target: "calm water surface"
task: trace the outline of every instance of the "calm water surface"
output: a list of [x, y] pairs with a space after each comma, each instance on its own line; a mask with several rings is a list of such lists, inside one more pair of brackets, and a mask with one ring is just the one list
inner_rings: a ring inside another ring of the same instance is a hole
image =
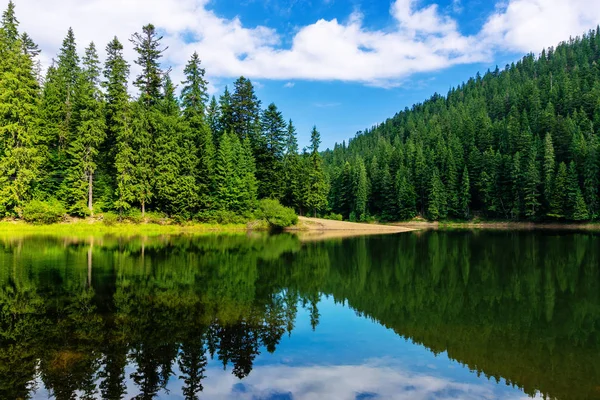
[[531, 397], [566, 399], [600, 399], [600, 236], [584, 233], [478, 231], [474, 232], [426, 232], [303, 243], [292, 235], [131, 238], [108, 237], [83, 239], [40, 237], [14, 238], [0, 237], [0, 399], [278, 399], [521, 399]]

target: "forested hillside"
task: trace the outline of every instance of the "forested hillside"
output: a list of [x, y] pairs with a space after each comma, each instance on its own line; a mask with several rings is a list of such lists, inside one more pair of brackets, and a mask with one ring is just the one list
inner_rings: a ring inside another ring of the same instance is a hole
[[435, 95], [427, 101], [404, 110], [382, 124], [359, 134], [346, 145], [342, 144], [325, 153], [325, 160], [330, 178], [329, 204], [333, 211], [351, 219], [366, 220], [373, 217], [384, 220], [407, 220], [419, 215], [431, 220], [450, 219], [469, 219], [478, 216], [489, 219], [541, 221], [552, 220], [579, 221], [597, 219], [600, 215], [599, 186], [600, 182], [600, 28], [544, 51], [537, 57], [530, 53], [517, 63], [479, 75], [451, 90], [446, 97]]
[[[130, 65], [123, 55], [124, 46], [116, 36], [105, 48], [106, 56], [102, 66], [96, 44], [88, 44], [81, 59], [74, 32], [69, 29], [59, 53], [46, 73], [41, 72], [38, 47], [26, 33], [20, 31], [12, 0], [3, 14], [0, 32], [0, 217], [22, 217], [23, 211], [37, 208], [61, 210], [77, 217], [108, 211], [124, 215], [152, 210], [174, 216], [222, 221], [237, 215], [250, 216], [257, 206], [257, 199], [266, 198], [276, 199], [300, 211], [313, 212], [326, 207], [327, 183], [319, 151], [320, 135], [316, 128], [312, 131], [310, 148], [299, 154], [294, 124], [285, 121], [281, 112], [272, 103], [263, 110], [250, 80], [241, 77], [218, 99], [209, 99], [205, 74], [199, 54], [192, 54], [185, 68], [185, 82], [173, 82], [169, 76], [170, 69], [160, 63], [165, 48], [155, 27], [150, 24], [128, 38], [139, 57], [135, 61], [142, 73], [131, 78], [135, 87], [130, 89]], [[139, 93], [134, 99], [131, 92]]]

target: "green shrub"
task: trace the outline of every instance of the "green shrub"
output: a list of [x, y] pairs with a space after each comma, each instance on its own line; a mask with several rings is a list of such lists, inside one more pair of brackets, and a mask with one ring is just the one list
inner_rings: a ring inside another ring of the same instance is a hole
[[264, 199], [259, 202], [257, 217], [267, 221], [272, 228], [285, 228], [294, 225], [298, 222], [298, 218], [294, 210], [290, 208], [282, 206], [277, 200], [268, 199]]
[[339, 221], [343, 221], [343, 216], [340, 214], [336, 214], [332, 212], [332, 213], [329, 214], [324, 216], [323, 218], [325, 219]]
[[137, 209], [132, 209], [128, 211], [129, 212], [125, 215], [125, 219], [135, 224], [139, 224], [143, 222], [141, 211]]
[[249, 219], [246, 217], [238, 215], [234, 212], [222, 210], [209, 210], [207, 211], [203, 211], [196, 214], [195, 220], [202, 223], [215, 224], [242, 224], [248, 222]]
[[119, 216], [117, 214], [110, 212], [106, 212], [102, 214], [102, 219], [103, 223], [107, 226], [112, 226], [116, 224], [119, 220]]
[[47, 201], [33, 200], [24, 206], [23, 211], [23, 219], [28, 222], [38, 224], [50, 224], [58, 222], [66, 215], [66, 209], [57, 199], [52, 199]]
[[165, 214], [158, 212], [148, 212], [145, 214], [146, 222], [154, 224], [165, 225], [169, 223], [169, 219]]

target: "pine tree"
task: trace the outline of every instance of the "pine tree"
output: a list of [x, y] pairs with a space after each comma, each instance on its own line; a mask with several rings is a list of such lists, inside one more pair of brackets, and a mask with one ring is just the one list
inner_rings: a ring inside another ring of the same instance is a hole
[[308, 182], [305, 204], [312, 211], [315, 218], [318, 212], [326, 206], [327, 200], [328, 187], [325, 174], [323, 169], [322, 160], [318, 150], [320, 143], [320, 135], [315, 126], [311, 133], [311, 141], [309, 161]]
[[93, 192], [94, 176], [97, 166], [100, 147], [106, 135], [105, 131], [106, 127], [101, 93], [99, 86], [100, 69], [98, 57], [93, 41], [86, 50], [83, 60], [83, 69], [79, 77], [74, 95], [73, 108], [73, 119], [76, 133], [69, 145], [68, 153], [69, 167], [62, 190], [66, 195], [67, 202], [73, 215], [84, 215], [88, 213], [93, 213]]
[[11, 31], [10, 23], [11, 19], [10, 14], [14, 12], [14, 4], [11, 2], [3, 17], [3, 25], [0, 31], [0, 176], [0, 215], [20, 215], [23, 205], [32, 198], [38, 175], [38, 169], [40, 165], [40, 156], [38, 152], [38, 122], [39, 88], [34, 76], [32, 62], [30, 58], [22, 52], [22, 48], [18, 38], [18, 32]]
[[105, 91], [106, 106], [105, 111], [107, 131], [107, 136], [103, 146], [104, 162], [104, 167], [111, 183], [109, 185], [116, 197], [113, 204], [120, 214], [130, 209], [132, 203], [135, 199], [132, 188], [134, 167], [133, 163], [134, 159], [132, 144], [132, 115], [128, 91], [129, 66], [123, 56], [123, 46], [116, 37], [106, 47], [107, 58], [105, 63], [103, 87]]

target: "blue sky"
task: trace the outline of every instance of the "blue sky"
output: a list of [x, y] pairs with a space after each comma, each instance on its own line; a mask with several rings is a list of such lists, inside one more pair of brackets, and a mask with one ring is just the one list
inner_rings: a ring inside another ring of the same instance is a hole
[[[206, 69], [211, 92], [218, 95], [241, 74], [251, 79], [264, 106], [273, 102], [297, 125], [301, 147], [307, 145], [310, 129], [315, 124], [322, 133], [323, 148], [348, 139], [357, 132], [382, 121], [408, 106], [426, 99], [436, 92], [446, 94], [449, 89], [479, 72], [515, 61], [528, 52], [540, 53], [541, 49], [585, 32], [600, 23], [600, 1], [577, 0], [218, 0], [15, 0], [22, 29], [28, 32], [42, 49], [41, 63], [47, 67], [58, 50], [68, 27], [73, 27], [81, 51], [92, 39], [101, 50], [116, 34], [125, 45], [125, 55], [132, 62], [136, 57], [127, 38], [150, 21], [164, 34], [164, 44], [168, 46], [163, 63], [171, 68], [174, 82], [182, 81], [184, 65], [194, 51], [198, 52]], [[137, 66], [132, 65], [132, 76], [138, 72]]]

